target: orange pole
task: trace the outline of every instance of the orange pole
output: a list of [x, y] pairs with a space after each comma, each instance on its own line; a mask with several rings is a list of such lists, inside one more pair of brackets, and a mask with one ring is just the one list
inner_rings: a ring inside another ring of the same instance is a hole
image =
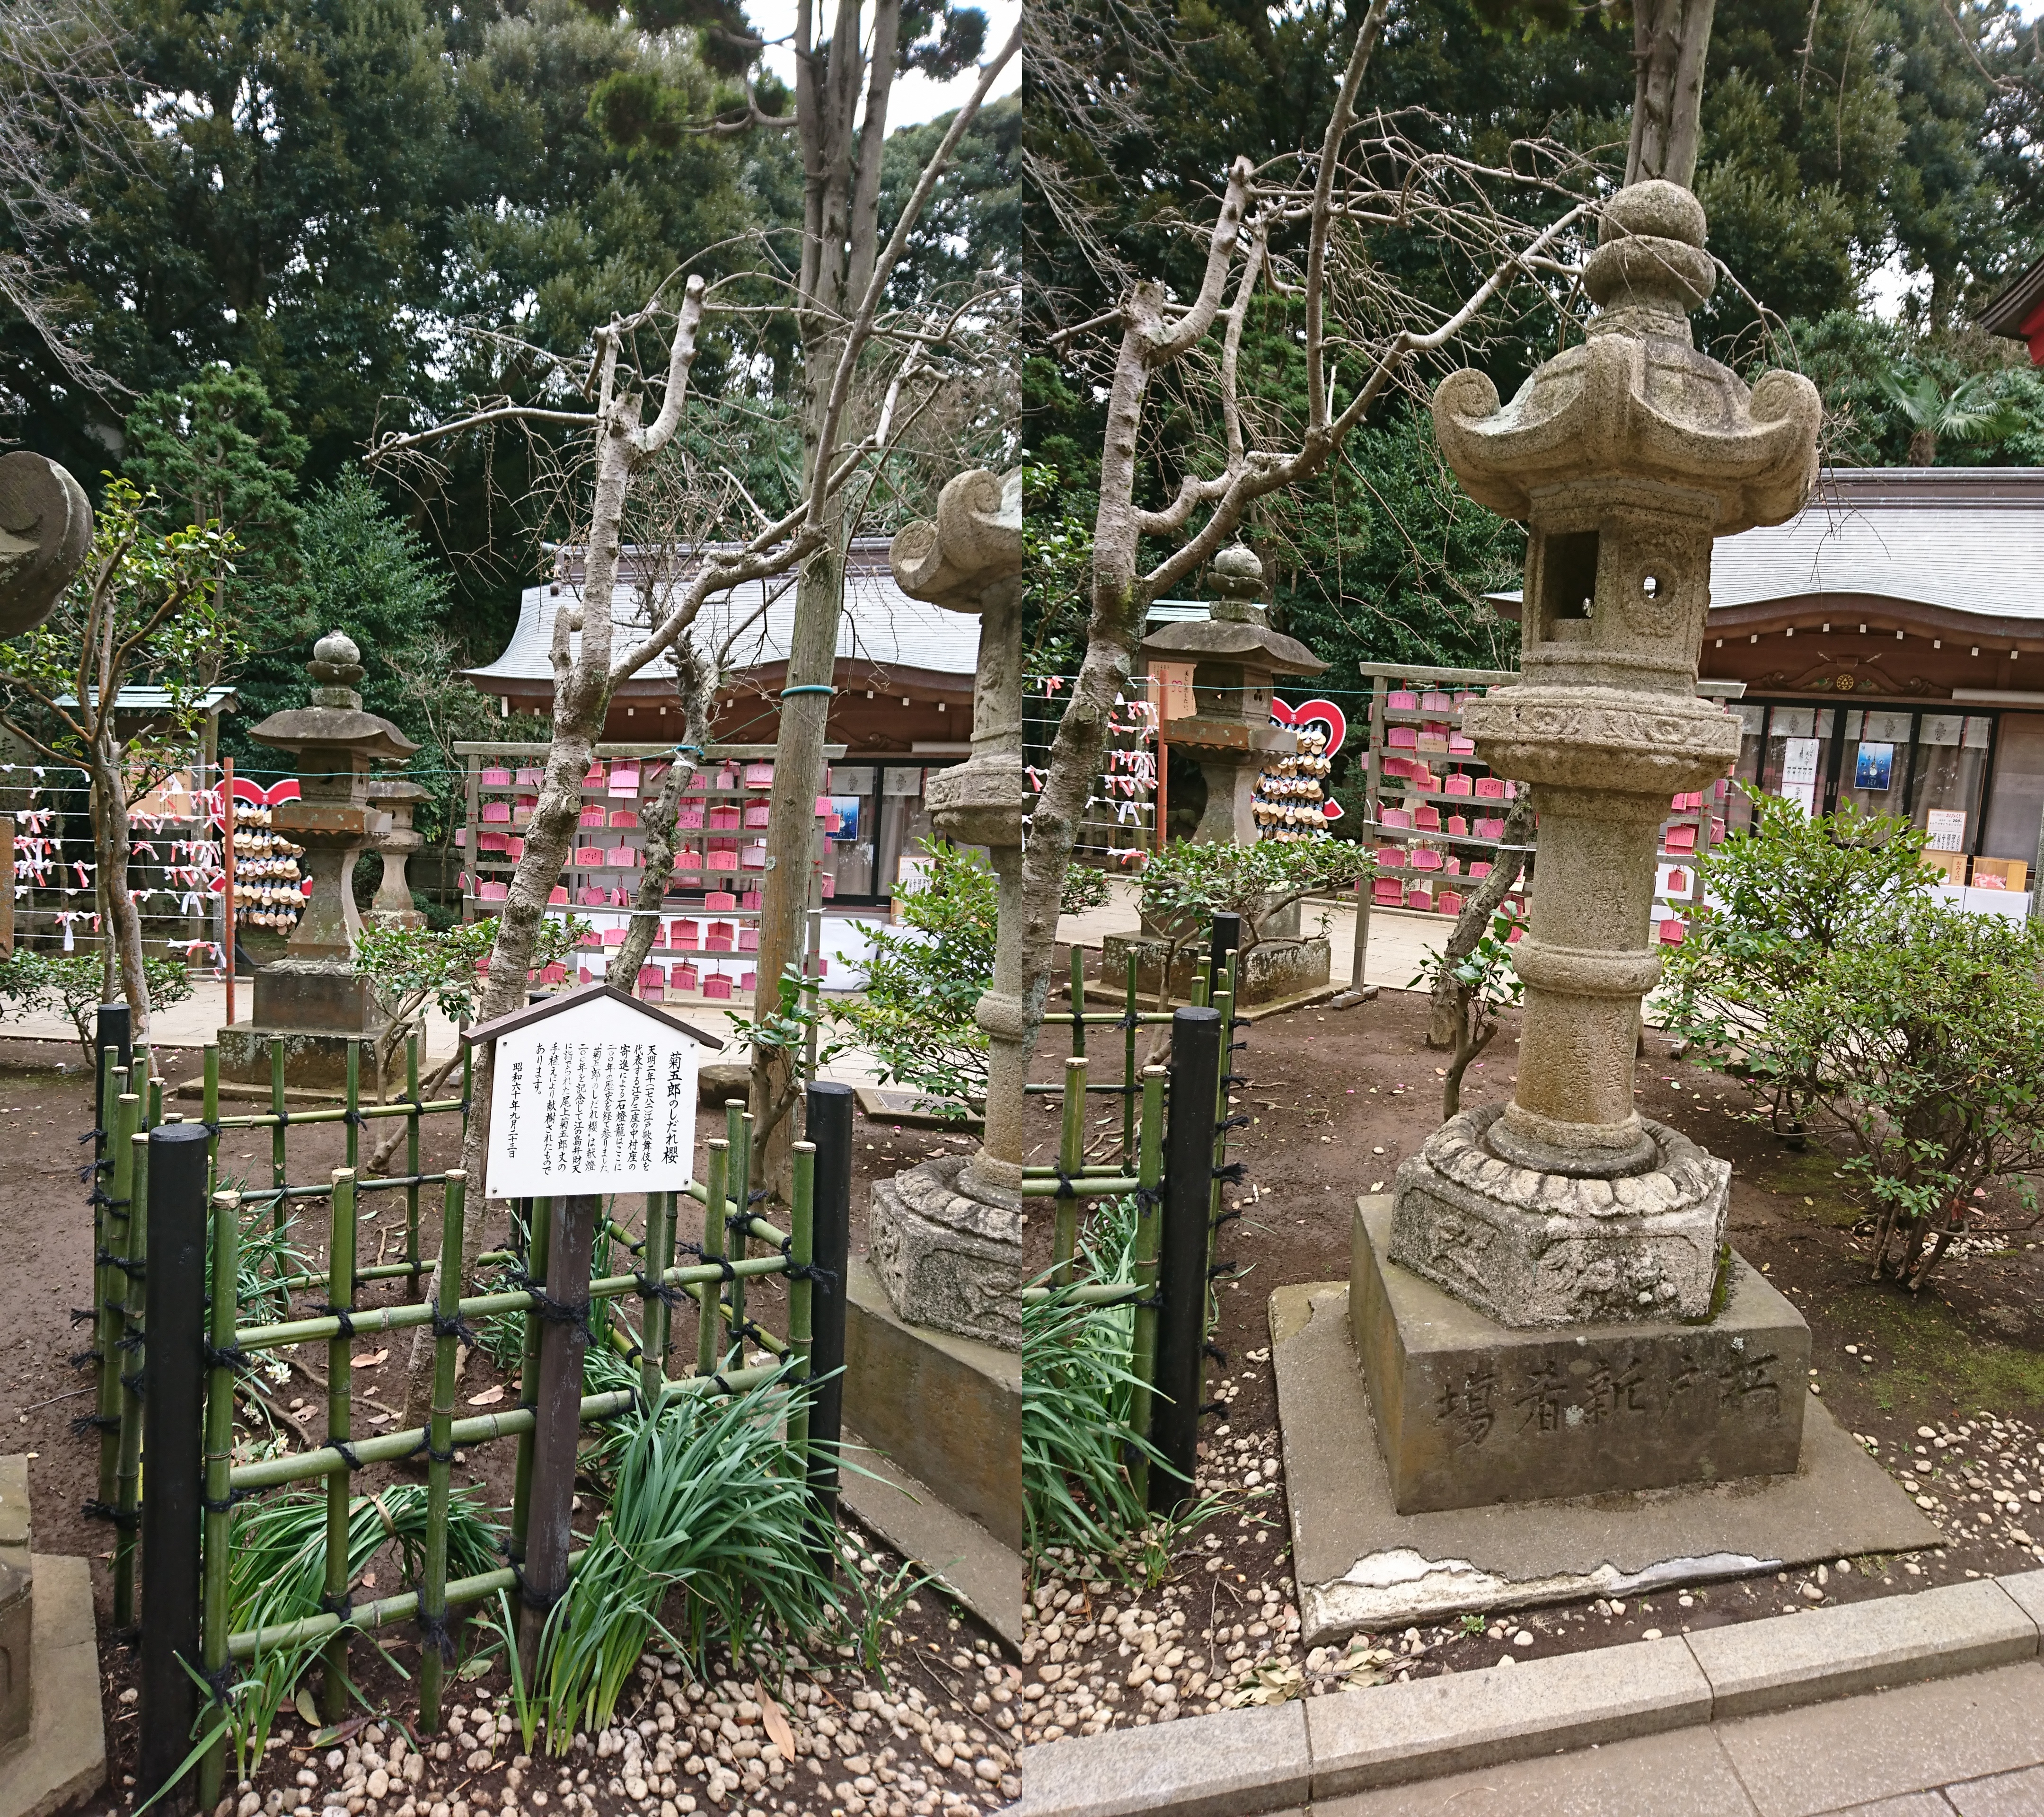
[[1156, 783], [1154, 813], [1156, 853], [1161, 856], [1166, 849], [1166, 820], [1168, 803], [1168, 751], [1162, 728], [1162, 721], [1160, 715], [1157, 740]]
[[222, 759], [222, 806], [224, 869], [224, 939], [226, 1020], [230, 1028], [236, 1021], [236, 855], [234, 841], [236, 815], [233, 792], [233, 761], [231, 757]]

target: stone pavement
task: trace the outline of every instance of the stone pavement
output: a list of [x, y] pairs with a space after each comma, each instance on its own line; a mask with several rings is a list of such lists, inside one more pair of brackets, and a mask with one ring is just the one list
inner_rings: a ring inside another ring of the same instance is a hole
[[2044, 1817], [2044, 1664], [2031, 1661], [1975, 1674], [1659, 1734], [1296, 1807], [1280, 1817]]

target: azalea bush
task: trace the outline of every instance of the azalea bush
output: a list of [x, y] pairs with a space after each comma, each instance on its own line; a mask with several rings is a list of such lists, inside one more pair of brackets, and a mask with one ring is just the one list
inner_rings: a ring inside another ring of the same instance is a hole
[[1933, 893], [1921, 862], [1922, 836], [1902, 823], [1847, 813], [1807, 820], [1793, 808], [1761, 799], [1754, 831], [1706, 862], [1704, 882], [1718, 905], [1691, 920], [1689, 937], [1667, 963], [1673, 1023], [1700, 1061], [1742, 1074], [1777, 1127], [1813, 1126], [1844, 1137], [1852, 1151], [1846, 1169], [1866, 1185], [1873, 1210], [1873, 1274], [1919, 1290], [1960, 1237], [1980, 1223], [1995, 1182], [2008, 1182], [2026, 1211], [2035, 1210], [2035, 1177], [2044, 1172], [2044, 928], [1949, 909]]

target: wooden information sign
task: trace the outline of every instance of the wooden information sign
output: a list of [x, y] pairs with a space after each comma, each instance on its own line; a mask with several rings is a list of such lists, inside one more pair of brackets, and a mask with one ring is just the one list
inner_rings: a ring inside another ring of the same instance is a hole
[[467, 1039], [495, 1043], [486, 1191], [493, 1198], [678, 1191], [692, 1178], [699, 1066], [720, 1044], [716, 1038], [605, 984], [593, 984], [474, 1028]]

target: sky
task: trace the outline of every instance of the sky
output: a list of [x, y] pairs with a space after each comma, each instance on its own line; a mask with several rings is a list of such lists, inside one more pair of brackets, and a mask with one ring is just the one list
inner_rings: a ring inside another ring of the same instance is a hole
[[[950, 83], [939, 85], [916, 71], [897, 79], [890, 99], [889, 125], [891, 129], [923, 123], [961, 105], [970, 94], [977, 75], [970, 70]], [[769, 40], [791, 36], [795, 22], [796, 0], [748, 0], [746, 14], [755, 29]], [[1006, 40], [1020, 17], [1021, 0], [976, 0], [988, 17], [987, 55], [993, 55]], [[783, 46], [769, 49], [765, 61], [775, 74], [791, 86], [794, 79], [792, 52]], [[1016, 93], [1020, 86], [1020, 57], [1005, 67], [991, 98]], [[818, 13], [828, 21], [836, 12], [832, 0], [815, 0]]]

